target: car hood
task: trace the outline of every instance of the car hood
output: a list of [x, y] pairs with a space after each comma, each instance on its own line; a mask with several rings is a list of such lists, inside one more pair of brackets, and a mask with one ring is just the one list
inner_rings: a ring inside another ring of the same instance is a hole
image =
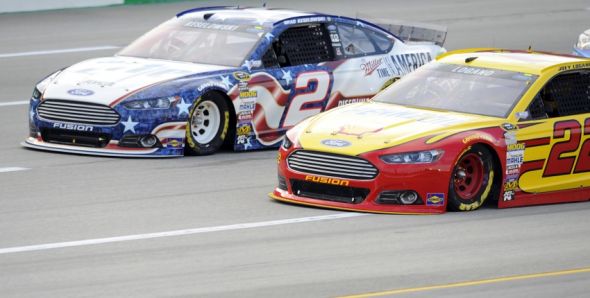
[[193, 74], [229, 69], [231, 67], [151, 59], [116, 56], [88, 60], [75, 64], [65, 69], [48, 85], [43, 95], [44, 99], [59, 99], [83, 101], [108, 105], [118, 99], [142, 88], [161, 82]]
[[330, 152], [351, 155], [356, 155], [376, 150], [387, 148], [425, 137], [429, 137], [429, 143], [459, 132], [483, 127], [496, 126], [502, 123], [501, 119], [484, 116], [413, 108], [391, 104], [369, 102], [349, 105], [329, 111], [306, 120], [294, 129], [297, 133], [297, 140], [303, 149]]

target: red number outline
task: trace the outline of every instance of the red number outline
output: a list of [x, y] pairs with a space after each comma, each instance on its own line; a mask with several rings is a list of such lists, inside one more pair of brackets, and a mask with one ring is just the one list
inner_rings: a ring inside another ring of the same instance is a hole
[[567, 157], [562, 157], [563, 154], [576, 152], [579, 148], [582, 134], [580, 122], [573, 120], [567, 120], [554, 123], [554, 127], [553, 138], [564, 138], [566, 130], [570, 132], [569, 139], [557, 142], [553, 145], [548, 156], [542, 178], [543, 177], [547, 177], [571, 174], [576, 158], [575, 156]]

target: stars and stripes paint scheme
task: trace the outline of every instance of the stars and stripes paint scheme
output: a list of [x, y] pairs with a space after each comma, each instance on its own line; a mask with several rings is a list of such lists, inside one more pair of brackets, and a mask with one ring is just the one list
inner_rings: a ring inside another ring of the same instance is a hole
[[[237, 151], [278, 147], [286, 130], [308, 117], [344, 104], [366, 101], [400, 77], [431, 61], [445, 50], [436, 44], [408, 45], [380, 27], [361, 20], [320, 14], [280, 10], [229, 8], [216, 7], [184, 11], [155, 29], [115, 56], [83, 61], [52, 74], [37, 85], [31, 98], [29, 114], [30, 134], [23, 145], [38, 149], [96, 155], [152, 157], [184, 155], [189, 130], [219, 122], [219, 127], [212, 127], [215, 138], [228, 136], [226, 141]], [[227, 110], [218, 107], [210, 110], [229, 115], [227, 129], [215, 117], [193, 119], [198, 100], [214, 92], [227, 102]], [[199, 34], [210, 34], [208, 39], [223, 38], [224, 48], [215, 43], [204, 45], [206, 39], [194, 41], [197, 54], [178, 55], [178, 51], [187, 47], [188, 42], [180, 33], [173, 40], [163, 34], [169, 28], [195, 31]], [[296, 30], [314, 30], [315, 34], [324, 35], [324, 47], [314, 50], [326, 53], [303, 52], [297, 42]], [[152, 48], [141, 53], [138, 45]], [[244, 46], [236, 47], [231, 43], [243, 42]], [[155, 42], [155, 36], [163, 39]]]
[[485, 203], [497, 204], [498, 208], [590, 200], [590, 102], [587, 91], [590, 86], [590, 59], [559, 54], [493, 49], [469, 49], [446, 53], [433, 62], [406, 76], [375, 97], [372, 102], [345, 106], [308, 118], [287, 132], [285, 140], [278, 153], [278, 185], [270, 195], [274, 199], [292, 203], [346, 210], [382, 213], [427, 214], [442, 213], [448, 210], [469, 211], [478, 209]]

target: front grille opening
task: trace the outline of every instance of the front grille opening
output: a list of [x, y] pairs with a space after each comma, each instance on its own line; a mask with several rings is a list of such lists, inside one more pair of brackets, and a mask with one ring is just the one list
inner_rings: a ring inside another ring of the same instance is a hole
[[320, 152], [301, 150], [293, 152], [288, 158], [287, 161], [290, 168], [299, 172], [325, 176], [335, 177], [348, 179], [365, 180], [369, 180], [373, 179], [377, 176], [378, 172], [376, 167], [366, 160], [355, 156], [338, 155]]
[[102, 148], [106, 146], [109, 142], [111, 138], [109, 134], [90, 132], [76, 131], [56, 129], [43, 129], [41, 133], [43, 141], [51, 143], [71, 145], [86, 147]]
[[300, 180], [291, 180], [292, 193], [298, 196], [307, 197], [322, 200], [353, 204], [358, 204], [363, 202], [368, 195], [370, 191], [369, 189], [344, 186], [340, 186], [325, 184], [311, 182]]
[[59, 100], [51, 99], [47, 99], [40, 104], [37, 109], [37, 113], [41, 118], [54, 121], [59, 121], [64, 122], [97, 125], [113, 125], [118, 123], [120, 119], [119, 113], [107, 106], [98, 104], [82, 102]]

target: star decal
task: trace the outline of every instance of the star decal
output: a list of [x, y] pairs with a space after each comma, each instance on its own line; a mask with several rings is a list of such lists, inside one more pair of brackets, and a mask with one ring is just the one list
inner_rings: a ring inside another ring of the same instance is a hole
[[251, 70], [252, 66], [252, 61], [250, 60], [246, 60], [243, 65], [244, 66], [249, 70]]
[[231, 85], [231, 83], [229, 79], [229, 76], [222, 76], [222, 81], [221, 83], [226, 87], [224, 88], [229, 89]]
[[246, 143], [244, 145], [244, 149], [247, 150], [248, 150], [249, 147], [253, 147], [252, 146], [250, 139], [251, 141], [251, 137], [248, 136], [246, 139]]
[[275, 37], [272, 33], [268, 32], [267, 34], [266, 32], [265, 38], [267, 41], [271, 41]]
[[356, 25], [362, 28], [366, 25], [362, 22], [358, 21], [356, 21]]
[[178, 116], [180, 116], [185, 113], [188, 115], [189, 113], [189, 107], [192, 105], [188, 103], [185, 103], [183, 99], [181, 99], [181, 102], [177, 104], [178, 112]]
[[128, 131], [132, 131], [130, 132], [135, 133], [135, 126], [140, 122], [136, 122], [132, 121], [131, 116], [128, 116], [128, 120], [120, 123], [124, 125], [124, 129], [123, 133], [127, 132]]
[[30, 122], [34, 122], [35, 114], [35, 112], [32, 108], [29, 113], [30, 118]]
[[282, 70], [281, 70], [283, 74], [282, 79], [284, 79], [288, 85], [289, 84], [290, 84], [293, 79], [291, 73], [291, 71], [284, 72], [286, 71]]

